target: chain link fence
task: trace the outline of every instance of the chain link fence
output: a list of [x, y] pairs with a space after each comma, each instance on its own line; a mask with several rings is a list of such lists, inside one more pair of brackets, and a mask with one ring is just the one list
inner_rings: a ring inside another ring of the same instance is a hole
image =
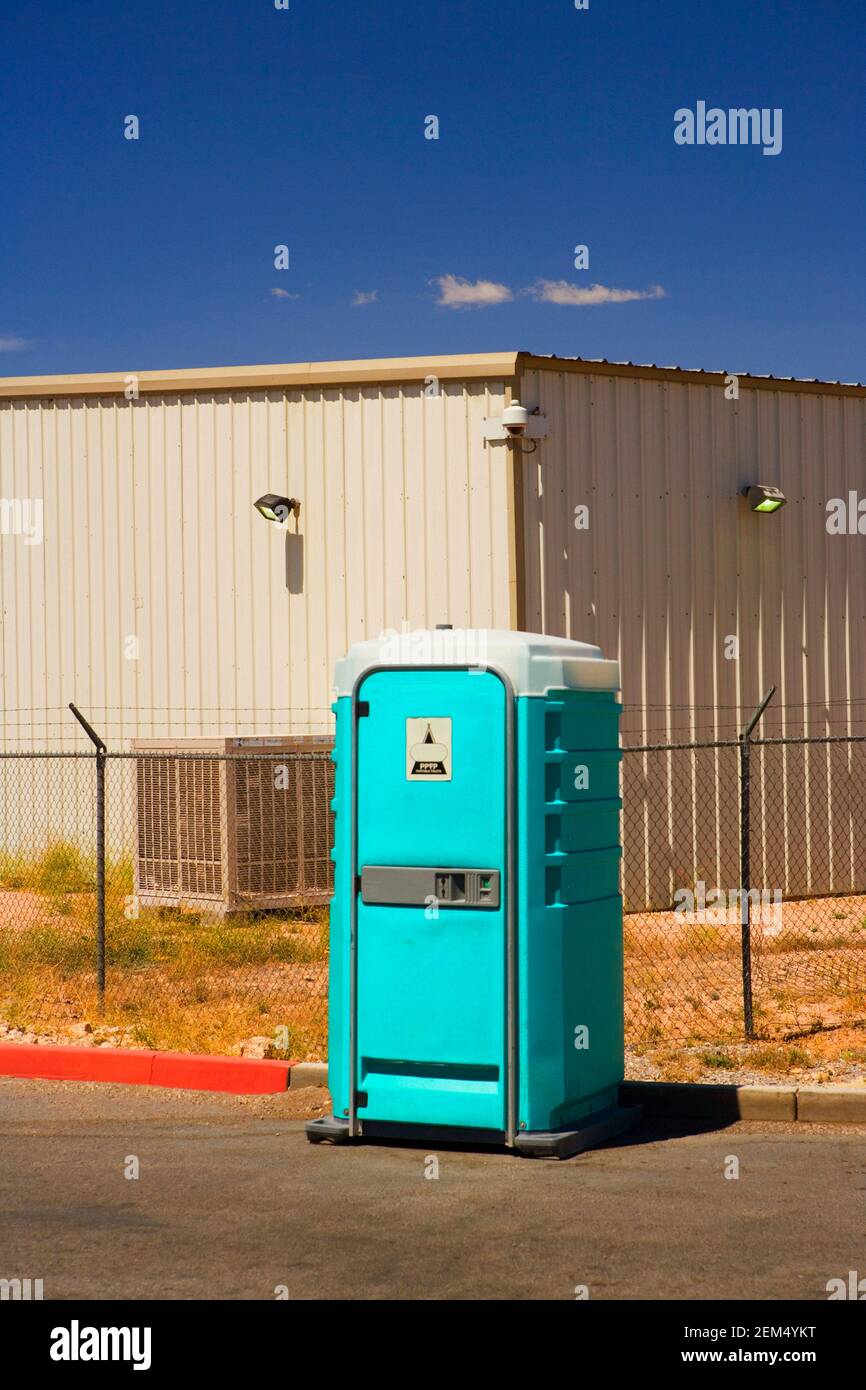
[[866, 1025], [866, 737], [752, 739], [623, 750], [623, 791], [626, 1029], [629, 1042], [697, 1041], [718, 1042], [747, 1037], [790, 1039], [812, 1032]]
[[111, 753], [99, 748], [95, 754], [0, 754], [0, 1017], [7, 1027], [43, 1035], [98, 1029], [100, 1041], [122, 1045], [296, 1057], [324, 1056], [327, 1027], [327, 904], [333, 887], [332, 828], [333, 765], [328, 751], [272, 754]]
[[[327, 1055], [327, 904], [333, 885], [333, 765], [328, 751], [212, 754], [186, 751], [111, 753], [97, 742], [94, 753], [0, 753], [0, 1036], [95, 1034], [106, 1044], [313, 1058]], [[629, 1043], [724, 1042], [751, 1036], [777, 1039], [862, 1023], [866, 1017], [866, 736], [804, 739], [745, 739], [624, 749], [622, 768], [626, 1030]]]
[[742, 958], [739, 901], [724, 900], [724, 922], [720, 926], [721, 907], [708, 913], [707, 897], [712, 905], [717, 885], [737, 893], [740, 883], [740, 792], [739, 745], [735, 743], [624, 749], [622, 768], [623, 832], [623, 874], [626, 1036], [630, 1042], [728, 1038], [743, 1030]]

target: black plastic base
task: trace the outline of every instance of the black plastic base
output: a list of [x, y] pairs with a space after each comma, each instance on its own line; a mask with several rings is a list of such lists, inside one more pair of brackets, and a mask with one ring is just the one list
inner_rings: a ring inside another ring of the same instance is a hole
[[348, 1120], [333, 1115], [306, 1122], [305, 1130], [308, 1140], [312, 1143], [324, 1143], [343, 1144], [351, 1142], [349, 1134]]
[[550, 1131], [519, 1132], [515, 1139], [515, 1148], [522, 1154], [532, 1157], [547, 1157], [563, 1159], [600, 1145], [633, 1128], [641, 1119], [642, 1107], [624, 1107], [613, 1105], [605, 1109], [594, 1112], [562, 1128]]
[[[615, 1105], [589, 1115], [565, 1127], [551, 1131], [519, 1132], [515, 1139], [514, 1151], [526, 1156], [564, 1159], [601, 1144], [630, 1129], [639, 1122], [642, 1112], [641, 1107], [622, 1107]], [[384, 1121], [361, 1121], [362, 1139], [425, 1140], [495, 1147], [504, 1146], [505, 1134], [498, 1131], [382, 1122]], [[308, 1122], [304, 1128], [310, 1143], [344, 1144], [354, 1142], [349, 1135], [349, 1127], [347, 1118], [332, 1115]]]
[[307, 1122], [304, 1129], [311, 1143], [328, 1142], [338, 1144], [362, 1141], [364, 1139], [390, 1139], [404, 1142], [437, 1140], [444, 1143], [457, 1143], [487, 1146], [502, 1146], [506, 1139], [503, 1131], [451, 1126], [433, 1126], [420, 1124], [380, 1121], [362, 1119], [360, 1123], [362, 1132], [357, 1141], [350, 1139], [347, 1118], [333, 1115]]

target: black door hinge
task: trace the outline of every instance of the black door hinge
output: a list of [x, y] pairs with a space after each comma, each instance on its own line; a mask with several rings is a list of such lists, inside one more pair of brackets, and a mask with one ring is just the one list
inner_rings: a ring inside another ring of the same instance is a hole
[[368, 717], [370, 712], [370, 706], [368, 701], [358, 701], [356, 707], [358, 718], [364, 717]]

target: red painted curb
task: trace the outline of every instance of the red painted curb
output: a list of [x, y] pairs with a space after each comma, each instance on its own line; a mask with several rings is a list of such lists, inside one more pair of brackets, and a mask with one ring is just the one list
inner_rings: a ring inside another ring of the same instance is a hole
[[109, 1082], [245, 1094], [274, 1094], [288, 1090], [292, 1062], [279, 1060], [163, 1053], [148, 1050], [32, 1044], [0, 1044], [0, 1075], [23, 1078]]
[[241, 1094], [266, 1094], [282, 1092], [288, 1090], [292, 1063], [270, 1059], [257, 1059], [237, 1057], [224, 1057], [157, 1052], [153, 1054], [153, 1066], [150, 1085], [201, 1090], [215, 1090]]

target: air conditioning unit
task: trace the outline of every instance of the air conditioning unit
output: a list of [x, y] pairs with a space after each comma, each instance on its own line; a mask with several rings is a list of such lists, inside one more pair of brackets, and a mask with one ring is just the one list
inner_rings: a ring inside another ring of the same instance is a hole
[[136, 771], [136, 834], [135, 893], [141, 906], [184, 906], [226, 913], [248, 910], [289, 908], [326, 903], [334, 890], [332, 865], [334, 772], [329, 738], [299, 737], [137, 739], [132, 742]]

